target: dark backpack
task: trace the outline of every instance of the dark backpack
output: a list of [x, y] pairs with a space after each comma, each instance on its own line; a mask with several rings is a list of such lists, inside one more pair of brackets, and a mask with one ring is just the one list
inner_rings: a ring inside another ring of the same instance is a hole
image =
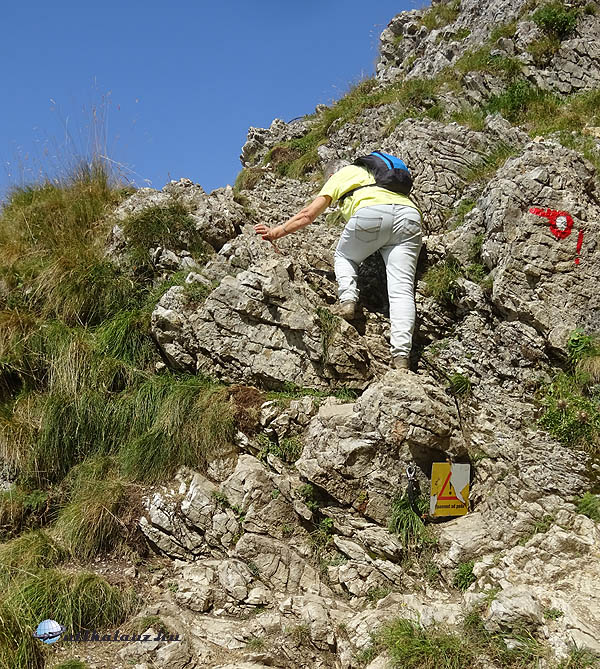
[[371, 154], [357, 158], [352, 164], [364, 167], [372, 174], [375, 179], [375, 184], [368, 184], [351, 189], [338, 198], [339, 203], [359, 189], [371, 186], [377, 186], [393, 192], [408, 195], [412, 187], [412, 179], [409, 171], [405, 163], [400, 159], [389, 154], [374, 150]]

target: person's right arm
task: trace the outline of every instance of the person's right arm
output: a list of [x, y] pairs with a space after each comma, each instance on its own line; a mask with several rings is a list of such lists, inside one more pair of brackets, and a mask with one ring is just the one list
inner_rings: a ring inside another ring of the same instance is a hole
[[271, 228], [263, 224], [259, 224], [255, 226], [255, 232], [260, 235], [264, 240], [271, 241], [278, 239], [284, 236], [295, 232], [305, 227], [311, 223], [322, 213], [327, 209], [331, 202], [331, 197], [322, 194], [287, 221], [281, 225]]

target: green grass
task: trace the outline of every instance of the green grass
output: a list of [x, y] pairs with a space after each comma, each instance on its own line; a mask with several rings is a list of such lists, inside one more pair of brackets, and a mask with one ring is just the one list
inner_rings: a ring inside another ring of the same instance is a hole
[[460, 11], [460, 0], [451, 0], [450, 2], [440, 3], [434, 6], [428, 11], [424, 15], [421, 19], [421, 23], [430, 30], [439, 29], [455, 21]]
[[459, 373], [455, 373], [450, 376], [450, 382], [449, 389], [452, 394], [456, 396], [461, 396], [465, 397], [470, 395], [472, 391], [472, 385], [470, 379], [466, 376]]
[[487, 154], [483, 155], [476, 165], [468, 168], [465, 172], [464, 176], [467, 182], [477, 182], [485, 184], [508, 159], [517, 154], [517, 150], [513, 146], [500, 142], [490, 150]]
[[457, 60], [449, 74], [451, 76], [458, 74], [463, 76], [468, 73], [474, 71], [481, 71], [500, 76], [506, 83], [510, 83], [516, 79], [521, 72], [522, 65], [518, 59], [505, 56], [492, 55], [492, 49], [490, 45], [485, 45], [475, 50], [467, 52]]
[[600, 522], [600, 496], [587, 492], [583, 496], [576, 501], [577, 507], [577, 512], [582, 514], [595, 521], [596, 522]]
[[[409, 553], [418, 551], [429, 545], [435, 544], [435, 540], [420, 516], [413, 510], [406, 495], [398, 496], [393, 502], [388, 527], [389, 531], [395, 533], [398, 537], [404, 548]], [[415, 502], [422, 515], [428, 511], [428, 501], [421, 497]]]
[[532, 19], [542, 31], [548, 35], [554, 36], [560, 40], [564, 40], [572, 34], [575, 29], [577, 24], [578, 10], [569, 8], [561, 1], [555, 1], [545, 4], [534, 12], [531, 17]]
[[457, 207], [451, 212], [451, 215], [454, 220], [451, 229], [453, 230], [459, 227], [464, 223], [465, 217], [476, 206], [476, 202], [469, 198], [463, 198], [459, 203]]
[[174, 382], [172, 378], [167, 376], [160, 383], [155, 377], [145, 384], [148, 395], [141, 388], [131, 405], [136, 416], [135, 407], [141, 405], [142, 411], [147, 400], [151, 401], [152, 421], [141, 420], [148, 427], [136, 435], [133, 426], [129, 433], [129, 439], [121, 448], [119, 454], [124, 475], [136, 480], [153, 482], [172, 476], [180, 465], [185, 465], [194, 468], [204, 468], [207, 456], [229, 448], [233, 441], [235, 432], [234, 409], [223, 387], [198, 377], [188, 376]]
[[125, 311], [121, 310], [104, 322], [94, 332], [94, 348], [100, 355], [115, 359], [144, 370], [156, 356], [156, 347], [150, 335], [150, 315], [148, 311], [136, 310]]
[[542, 389], [540, 399], [543, 413], [538, 423], [566, 446], [583, 446], [596, 453], [600, 447], [600, 395], [597, 390], [597, 386], [590, 385], [590, 375], [583, 372], [576, 370], [570, 373], [559, 372], [553, 381]]
[[322, 362], [326, 365], [329, 361], [329, 355], [330, 347], [334, 340], [339, 330], [340, 322], [340, 318], [332, 313], [329, 309], [322, 307], [318, 307], [316, 312], [317, 314], [319, 327], [321, 331]]
[[470, 646], [463, 642], [460, 636], [440, 629], [424, 629], [414, 622], [404, 619], [397, 619], [384, 626], [377, 634], [377, 643], [381, 648], [386, 649], [391, 661], [390, 666], [405, 669], [470, 669], [475, 666], [477, 657]]
[[75, 633], [87, 629], [111, 628], [123, 622], [137, 604], [135, 596], [131, 591], [123, 592], [109, 585], [103, 578], [91, 573], [65, 573], [50, 568], [29, 575], [3, 593], [0, 603], [0, 648], [0, 666], [16, 669], [41, 669], [44, 665], [44, 648], [32, 635], [38, 623], [47, 618], [55, 619], [65, 626], [67, 633]]
[[152, 275], [153, 270], [149, 253], [149, 248], [159, 246], [173, 250], [188, 250], [197, 261], [203, 261], [210, 255], [211, 250], [208, 244], [202, 240], [196, 229], [194, 220], [189, 214], [183, 205], [176, 203], [165, 206], [157, 206], [148, 208], [138, 214], [130, 216], [121, 223], [123, 230], [128, 242], [127, 251], [133, 264], [139, 273]]
[[46, 531], [37, 529], [26, 532], [15, 538], [0, 545], [0, 582], [5, 587], [14, 581], [40, 569], [53, 567], [61, 563], [67, 556], [66, 552]]
[[463, 40], [471, 34], [471, 30], [470, 29], [465, 27], [458, 30], [454, 33], [453, 38], [454, 39], [459, 41]]
[[44, 183], [13, 190], [0, 213], [0, 278], [4, 279], [11, 291], [11, 303], [5, 306], [25, 306], [44, 318], [60, 318], [70, 323], [98, 323], [115, 311], [131, 304], [136, 298], [138, 290], [104, 254], [105, 239], [111, 227], [105, 216], [124, 196], [123, 189], [112, 187], [108, 174], [99, 166], [93, 166], [60, 183]]
[[59, 664], [54, 666], [53, 669], [89, 669], [88, 665], [84, 662], [80, 660], [76, 659], [71, 659], [64, 661]]
[[258, 167], [251, 167], [247, 168], [243, 168], [236, 178], [234, 186], [234, 191], [235, 195], [239, 195], [244, 190], [253, 190], [258, 184], [265, 171], [264, 168]]
[[52, 502], [49, 493], [41, 490], [25, 490], [14, 485], [11, 489], [0, 492], [0, 539], [9, 538], [21, 532], [22, 530], [38, 523], [43, 523], [48, 517]]
[[299, 399], [306, 397], [313, 397], [316, 401], [318, 405], [325, 397], [333, 396], [347, 403], [352, 403], [359, 397], [360, 393], [357, 389], [341, 388], [334, 391], [320, 391], [309, 388], [303, 388], [290, 382], [285, 382], [280, 390], [267, 392], [266, 397], [267, 400], [274, 400], [281, 406], [287, 407], [292, 400]]
[[389, 595], [392, 591], [392, 589], [387, 587], [371, 587], [367, 592], [367, 598], [369, 602], [374, 603], [384, 598]]
[[500, 38], [511, 38], [515, 35], [517, 28], [517, 21], [512, 21], [507, 23], [497, 26], [493, 29], [490, 35], [490, 43], [495, 44]]
[[530, 43], [527, 48], [528, 51], [531, 55], [535, 64], [538, 68], [542, 68], [546, 67], [550, 64], [552, 59], [560, 49], [561, 43], [560, 39], [555, 35], [544, 35], [544, 36]]
[[[0, 454], [20, 472], [20, 480], [30, 486], [39, 488], [62, 480], [72, 467], [91, 455], [112, 454], [117, 457], [122, 475], [135, 480], [153, 482], [169, 478], [181, 464], [202, 469], [208, 456], [230, 447], [236, 428], [236, 406], [225, 387], [198, 376], [165, 373], [160, 376], [136, 373], [118, 383], [109, 375], [110, 383], [90, 389], [86, 381], [90, 369], [83, 364], [83, 378], [75, 384], [76, 375], [70, 378], [75, 394], [60, 386], [47, 394], [22, 396], [4, 416], [4, 430], [6, 441], [0, 440]], [[21, 403], [26, 405], [26, 428], [22, 426]]]
[[557, 669], [597, 669], [600, 665], [600, 655], [584, 648], [579, 648], [575, 645], [571, 645], [568, 657], [557, 666]]
[[88, 669], [88, 665], [84, 662], [77, 659], [70, 659], [65, 661], [64, 661], [59, 664], [54, 666], [53, 669]]
[[456, 569], [452, 585], [462, 592], [465, 592], [476, 579], [473, 573], [474, 561], [470, 561], [468, 562], [460, 563]]
[[[74, 558], [88, 560], [102, 553], [117, 553], [135, 531], [137, 521], [136, 514], [141, 504], [135, 498], [134, 487], [117, 475], [103, 472], [99, 475], [91, 472], [90, 463], [85, 462], [71, 470], [70, 475], [79, 480], [72, 485], [68, 501], [61, 509], [55, 527], [56, 534]], [[74, 473], [79, 469], [84, 471]]]
[[560, 618], [564, 615], [564, 612], [558, 609], [554, 608], [548, 608], [543, 611], [544, 618], [547, 620], [556, 620]]
[[[359, 658], [364, 662], [370, 661], [384, 650], [390, 658], [389, 666], [404, 669], [471, 669], [479, 665], [483, 657], [491, 666], [515, 669], [536, 668], [549, 654], [548, 649], [526, 628], [496, 633], [486, 631], [479, 611], [473, 611], [466, 615], [461, 629], [451, 631], [441, 626], [425, 628], [415, 622], [402, 618], [390, 621], [372, 635], [372, 646]], [[518, 645], [511, 651], [506, 644], [508, 639], [516, 641]]]
[[261, 637], [252, 637], [246, 644], [246, 649], [254, 652], [258, 652], [264, 650], [265, 646], [265, 640]]
[[257, 442], [261, 448], [259, 455], [260, 458], [265, 458], [269, 453], [278, 457], [288, 464], [292, 464], [296, 462], [301, 455], [303, 446], [298, 436], [287, 437], [283, 438], [277, 442], [271, 441], [264, 433], [257, 436]]
[[483, 131], [485, 127], [485, 121], [486, 115], [484, 111], [478, 108], [463, 106], [461, 110], [452, 113], [451, 120], [459, 124], [479, 132]]
[[456, 281], [462, 274], [461, 265], [453, 258], [450, 258], [429, 268], [425, 273], [423, 277], [423, 281], [425, 285], [425, 294], [432, 297], [438, 304], [450, 305], [455, 301], [457, 294]]

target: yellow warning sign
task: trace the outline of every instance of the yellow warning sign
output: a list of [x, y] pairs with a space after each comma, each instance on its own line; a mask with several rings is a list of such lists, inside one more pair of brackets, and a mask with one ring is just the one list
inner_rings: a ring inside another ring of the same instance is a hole
[[468, 503], [470, 472], [470, 464], [445, 463], [433, 463], [432, 468], [431, 483], [430, 516], [454, 516], [465, 515], [468, 510]]

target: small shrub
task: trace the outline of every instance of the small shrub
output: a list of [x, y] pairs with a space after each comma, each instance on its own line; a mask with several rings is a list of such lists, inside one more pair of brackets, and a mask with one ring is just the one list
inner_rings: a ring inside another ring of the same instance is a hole
[[320, 506], [319, 501], [314, 488], [312, 485], [307, 483], [301, 486], [297, 491], [303, 500], [306, 505], [310, 510], [314, 512], [319, 510]]
[[517, 122], [524, 117], [528, 109], [533, 103], [542, 101], [550, 95], [539, 89], [524, 79], [517, 79], [508, 85], [504, 93], [492, 97], [487, 105], [490, 112], [499, 112], [506, 118], [512, 122]]
[[596, 336], [586, 334], [582, 329], [577, 329], [570, 334], [567, 344], [567, 349], [570, 361], [574, 364], [587, 357], [600, 355], [600, 345]]
[[457, 568], [455, 573], [453, 582], [454, 586], [462, 592], [465, 592], [476, 579], [473, 573], [474, 561], [468, 561], [470, 562], [460, 563]]
[[246, 649], [253, 651], [262, 651], [265, 647], [265, 642], [263, 638], [259, 637], [252, 637], [246, 644]]
[[371, 587], [367, 592], [367, 598], [369, 602], [374, 603], [388, 596], [392, 592], [391, 588], [385, 587]]
[[600, 396], [588, 386], [589, 376], [576, 370], [571, 374], [559, 373], [550, 384], [546, 385], [541, 391], [541, 402], [544, 412], [538, 423], [559, 440], [570, 446], [582, 445], [595, 450], [600, 443]]
[[312, 545], [313, 551], [318, 558], [322, 553], [330, 544], [332, 540], [333, 522], [331, 518], [326, 517], [321, 519], [315, 529], [310, 534], [310, 541]]
[[279, 457], [289, 464], [294, 463], [301, 456], [303, 445], [298, 437], [288, 437], [282, 439], [278, 445]]
[[543, 611], [544, 618], [548, 620], [556, 620], [563, 616], [564, 612], [558, 609], [554, 608], [548, 608]]
[[577, 23], [577, 9], [568, 9], [562, 1], [554, 1], [543, 6], [533, 13], [531, 18], [546, 34], [555, 36], [560, 40], [564, 40], [575, 30]]
[[471, 394], [472, 389], [472, 385], [470, 379], [466, 376], [462, 374], [458, 373], [453, 373], [450, 378], [450, 392], [457, 396], [467, 396]]
[[88, 665], [84, 662], [80, 660], [76, 659], [71, 659], [64, 661], [59, 664], [54, 666], [53, 669], [88, 669]]
[[582, 514], [595, 521], [596, 522], [600, 522], [600, 496], [587, 492], [583, 496], [577, 500], [577, 512]]
[[286, 629], [286, 633], [290, 636], [293, 641], [295, 645], [300, 646], [305, 644], [310, 643], [310, 627], [306, 624], [298, 624]]
[[264, 458], [270, 453], [278, 457], [288, 464], [293, 464], [300, 456], [302, 452], [302, 444], [298, 436], [283, 438], [277, 443], [272, 441], [262, 433], [257, 439], [261, 449], [259, 457]]

